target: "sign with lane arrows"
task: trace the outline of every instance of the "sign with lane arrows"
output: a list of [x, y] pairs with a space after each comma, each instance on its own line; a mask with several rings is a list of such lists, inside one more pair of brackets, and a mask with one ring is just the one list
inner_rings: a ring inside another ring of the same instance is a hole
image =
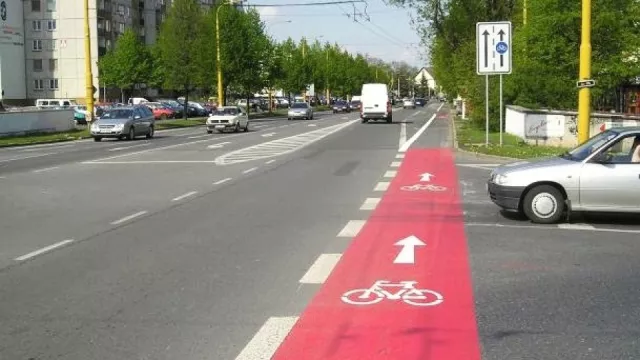
[[506, 21], [504, 22], [480, 22], [476, 24], [477, 50], [477, 72], [479, 75], [510, 74], [512, 70], [511, 31], [511, 22]]

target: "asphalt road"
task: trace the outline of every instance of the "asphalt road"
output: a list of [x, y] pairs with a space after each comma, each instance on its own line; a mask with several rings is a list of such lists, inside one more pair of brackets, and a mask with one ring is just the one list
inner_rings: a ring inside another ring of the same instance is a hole
[[[395, 110], [394, 123], [359, 124], [356, 114], [323, 115], [312, 121], [274, 120], [254, 123], [250, 133], [207, 135], [203, 129], [188, 129], [159, 133], [157, 139], [128, 142], [82, 142], [0, 150], [0, 359], [268, 359], [323, 283], [323, 272], [330, 272], [337, 259], [328, 258], [316, 268], [320, 255], [344, 253], [361, 220], [367, 218], [402, 159], [400, 148], [452, 147], [451, 125], [446, 107], [436, 102], [415, 110]], [[638, 256], [640, 252], [640, 229], [630, 221], [578, 218], [572, 225], [538, 226], [516, 217], [504, 217], [486, 197], [484, 183], [491, 168], [502, 160], [458, 154], [456, 159], [471, 263], [478, 328], [484, 359], [639, 359], [640, 297]]]

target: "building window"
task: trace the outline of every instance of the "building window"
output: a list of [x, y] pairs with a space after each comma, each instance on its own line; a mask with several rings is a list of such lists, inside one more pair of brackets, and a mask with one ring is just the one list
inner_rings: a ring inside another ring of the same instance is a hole
[[56, 78], [52, 79], [49, 79], [49, 89], [56, 90], [58, 89], [58, 79]]
[[47, 23], [47, 29], [50, 31], [56, 30], [57, 26], [57, 23], [55, 19], [53, 20], [48, 20]]
[[34, 20], [33, 22], [32, 20], [32, 25], [33, 31], [41, 31], [41, 21], [39, 20]]
[[124, 15], [125, 11], [125, 6], [121, 4], [118, 4], [117, 7], [117, 14], [122, 15]]
[[42, 59], [33, 59], [33, 71], [36, 72], [41, 72], [43, 69], [43, 64]]
[[44, 83], [42, 79], [35, 79], [34, 82], [34, 90], [43, 90], [44, 88]]
[[49, 59], [49, 69], [50, 71], [54, 71], [57, 70], [58, 66], [58, 60], [56, 59]]
[[119, 23], [117, 24], [118, 28], [117, 29], [120, 34], [123, 34], [125, 31], [125, 24], [123, 23]]
[[52, 12], [54, 12], [56, 9], [56, 0], [46, 0], [47, 2], [47, 11]]
[[42, 49], [42, 40], [38, 39], [34, 40], [33, 39], [32, 47], [33, 51], [41, 51]]
[[31, 6], [32, 12], [40, 12], [41, 10], [41, 0], [31, 0]]

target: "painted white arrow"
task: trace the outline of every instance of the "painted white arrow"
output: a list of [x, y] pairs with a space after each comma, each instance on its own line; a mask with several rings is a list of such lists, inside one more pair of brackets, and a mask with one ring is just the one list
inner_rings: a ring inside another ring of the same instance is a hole
[[396, 257], [394, 261], [395, 264], [415, 264], [415, 248], [419, 246], [426, 246], [426, 243], [422, 241], [415, 236], [411, 235], [395, 243], [396, 246], [400, 246], [402, 247], [399, 253]]
[[424, 173], [420, 175], [421, 177], [420, 181], [430, 182], [431, 178], [433, 175], [429, 173]]

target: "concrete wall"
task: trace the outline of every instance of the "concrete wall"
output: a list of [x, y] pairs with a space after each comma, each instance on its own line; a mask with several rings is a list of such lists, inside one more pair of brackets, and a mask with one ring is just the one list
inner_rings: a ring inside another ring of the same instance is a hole
[[[546, 110], [533, 110], [517, 106], [507, 105], [505, 115], [505, 132], [521, 137], [527, 142], [542, 145], [572, 147], [577, 145], [577, 112]], [[640, 126], [640, 116], [629, 116], [612, 113], [592, 113], [591, 118], [590, 135], [592, 136], [600, 132], [613, 127]]]
[[0, 136], [16, 135], [41, 132], [69, 131], [75, 128], [74, 117], [74, 110], [41, 110], [13, 112], [4, 112], [0, 113]]

